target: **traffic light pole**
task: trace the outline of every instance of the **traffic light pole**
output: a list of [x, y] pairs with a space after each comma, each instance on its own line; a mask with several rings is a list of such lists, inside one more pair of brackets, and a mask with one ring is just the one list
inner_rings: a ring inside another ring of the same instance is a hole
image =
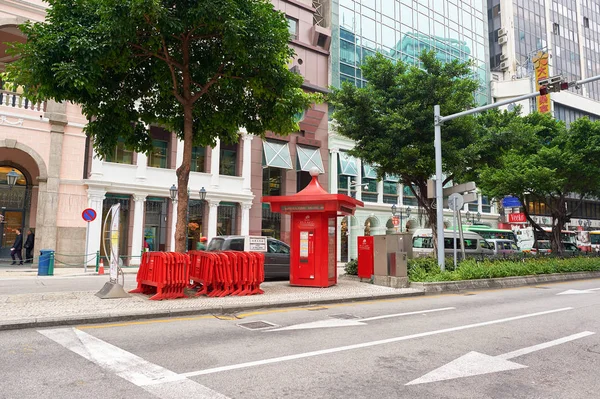
[[[444, 232], [443, 215], [443, 199], [442, 158], [441, 125], [445, 122], [464, 116], [470, 115], [509, 104], [534, 98], [540, 95], [539, 91], [535, 92], [475, 108], [446, 116], [442, 116], [439, 105], [434, 106], [434, 139], [436, 172], [436, 191], [437, 229], [437, 250], [438, 264], [441, 270], [445, 270]], [[578, 88], [583, 84], [600, 80], [600, 75], [568, 83], [568, 87], [574, 87]], [[560, 84], [556, 89], [549, 92], [560, 91]], [[544, 86], [539, 89], [548, 91], [547, 87]]]

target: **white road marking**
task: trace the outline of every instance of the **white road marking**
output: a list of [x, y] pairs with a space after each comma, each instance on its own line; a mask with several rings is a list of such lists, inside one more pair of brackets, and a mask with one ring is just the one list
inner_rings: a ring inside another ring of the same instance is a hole
[[571, 307], [562, 308], [527, 314], [477, 323], [426, 332], [380, 340], [315, 351], [261, 360], [219, 367], [184, 373], [182, 375], [188, 377], [211, 374], [215, 373], [271, 364], [300, 359], [351, 350], [360, 349], [418, 338], [430, 336], [457, 331], [503, 323], [522, 319], [561, 312], [574, 309]]
[[386, 315], [378, 316], [367, 318], [360, 319], [361, 322], [367, 321], [384, 319], [389, 318], [405, 316], [410, 315], [424, 314], [436, 312], [457, 309], [454, 307], [447, 307], [445, 308], [440, 308], [427, 310], [410, 312], [395, 314]]
[[507, 360], [537, 351], [568, 342], [595, 334], [594, 332], [586, 331], [544, 343], [521, 349], [501, 355], [496, 357], [500, 358]]
[[582, 338], [595, 334], [594, 332], [585, 331], [581, 333], [575, 334], [555, 340], [525, 348], [497, 356], [491, 356], [472, 351], [463, 356], [452, 361], [428, 373], [421, 377], [410, 382], [404, 385], [415, 385], [473, 376], [518, 369], [528, 367], [508, 360], [513, 358]]
[[181, 375], [149, 362], [137, 356], [75, 328], [62, 328], [58, 329], [38, 330], [39, 333], [56, 342], [75, 353], [105, 369], [138, 386], [150, 393], [162, 399], [173, 399], [187, 397], [202, 399], [229, 399], [229, 398]]
[[564, 295], [583, 294], [590, 294], [596, 291], [600, 290], [600, 288], [596, 288], [592, 289], [586, 289], [582, 290], [570, 289], [557, 294], [555, 295]]
[[448, 307], [446, 308], [441, 308], [419, 311], [385, 315], [360, 319], [330, 319], [313, 322], [305, 323], [269, 330], [265, 332], [270, 332], [294, 330], [314, 329], [319, 328], [344, 327], [353, 326], [361, 326], [368, 325], [364, 322], [375, 320], [421, 314], [425, 314], [429, 313], [456, 309], [453, 307]]

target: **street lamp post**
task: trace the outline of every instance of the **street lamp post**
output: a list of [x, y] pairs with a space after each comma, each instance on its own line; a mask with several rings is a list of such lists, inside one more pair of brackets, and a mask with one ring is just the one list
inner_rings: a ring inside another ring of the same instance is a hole
[[[186, 211], [186, 248], [190, 247], [188, 244], [189, 234], [189, 212], [190, 208], [189, 197], [190, 191], [188, 186], [188, 205]], [[178, 188], [173, 184], [169, 190], [171, 199], [173, 203], [177, 203]], [[199, 191], [199, 196], [202, 203], [205, 201], [207, 192], [203, 186]], [[204, 210], [201, 211], [204, 217]]]
[[[471, 214], [468, 210], [465, 215], [467, 223], [470, 221], [474, 226], [475, 222], [475, 218], [476, 219], [478, 223], [481, 219], [481, 213], [479, 212], [475, 213], [477, 214]], [[472, 215], [472, 217], [470, 216]]]

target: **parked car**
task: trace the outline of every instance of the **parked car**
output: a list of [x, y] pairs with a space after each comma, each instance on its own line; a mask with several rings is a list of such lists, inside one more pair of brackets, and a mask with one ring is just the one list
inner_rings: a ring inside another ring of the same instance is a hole
[[[551, 247], [551, 240], [537, 240], [534, 244], [532, 248], [522, 250], [525, 252], [530, 252], [533, 254], [548, 254], [552, 252]], [[562, 242], [564, 249], [564, 255], [571, 255], [571, 256], [579, 254], [580, 250], [576, 245], [570, 242]]]
[[[273, 238], [267, 236], [267, 251], [265, 254], [265, 263], [264, 267], [265, 273], [265, 278], [271, 279], [280, 278], [284, 278], [289, 279], [290, 261], [290, 248], [288, 244]], [[245, 236], [217, 236], [212, 238], [207, 248], [207, 251], [224, 251], [228, 250], [237, 251], [244, 251], [245, 240]]]
[[511, 255], [520, 251], [517, 245], [513, 240], [501, 239], [487, 239], [486, 241], [490, 244], [490, 248], [494, 251], [494, 256], [500, 256]]
[[[492, 256], [493, 252], [489, 245], [484, 238], [475, 233], [465, 231], [463, 234], [465, 253], [466, 257], [473, 256]], [[431, 256], [434, 252], [432, 229], [418, 229], [414, 232], [412, 241], [413, 247], [413, 257]], [[454, 249], [454, 232], [451, 230], [444, 230], [444, 244], [446, 256], [452, 256]], [[457, 250], [460, 251], [460, 240], [457, 232]]]

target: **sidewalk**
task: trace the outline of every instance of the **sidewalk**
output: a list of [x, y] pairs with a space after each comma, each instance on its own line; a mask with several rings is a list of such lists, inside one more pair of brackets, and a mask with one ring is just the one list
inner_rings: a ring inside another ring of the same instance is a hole
[[[343, 302], [389, 298], [407, 296], [424, 295], [424, 289], [397, 289], [360, 282], [349, 276], [340, 276], [337, 286], [326, 288], [292, 287], [287, 281], [265, 282], [260, 287], [266, 292], [262, 295], [216, 298], [198, 297], [159, 301], [150, 301], [146, 295], [132, 294], [129, 298], [115, 299], [101, 299], [95, 296], [96, 291], [78, 291], [0, 295], [0, 330], [47, 327], [52, 326], [112, 322], [148, 318], [173, 317], [207, 314], [232, 314], [238, 312], [264, 308], [298, 306], [306, 306], [325, 303]], [[85, 275], [81, 269], [55, 269], [60, 275], [67, 276]], [[15, 276], [22, 273], [33, 276], [38, 274], [25, 271], [14, 271]], [[8, 270], [2, 270], [2, 277], [13, 277]], [[132, 273], [135, 269], [124, 269]]]

